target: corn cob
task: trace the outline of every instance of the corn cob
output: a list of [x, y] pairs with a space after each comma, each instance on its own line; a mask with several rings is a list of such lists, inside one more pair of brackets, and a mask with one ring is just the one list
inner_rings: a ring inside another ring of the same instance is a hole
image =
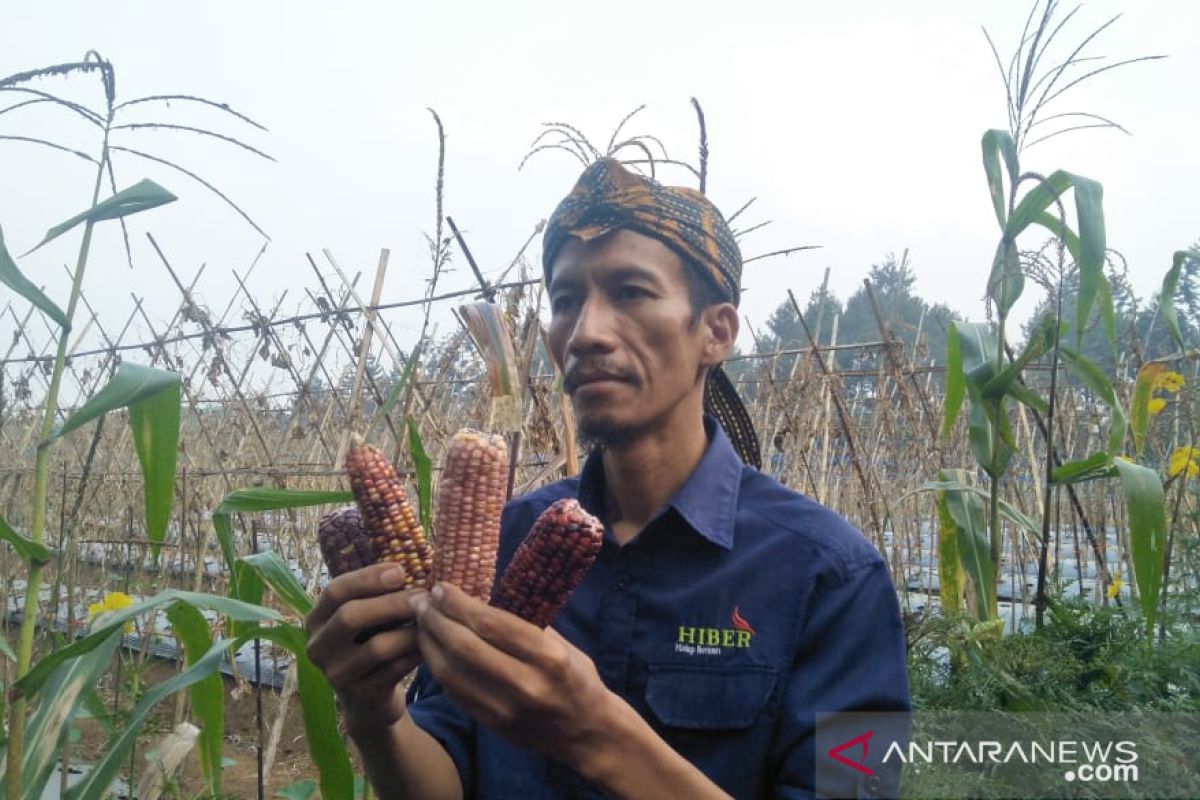
[[348, 507], [323, 516], [318, 524], [318, 540], [323, 559], [329, 570], [331, 578], [375, 563], [375, 556], [370, 537], [363, 524], [360, 512], [356, 507]]
[[405, 569], [407, 586], [428, 586], [432, 571], [433, 553], [417, 516], [409, 503], [402, 484], [393, 467], [381, 451], [356, 436], [346, 456], [345, 467], [363, 523], [370, 537], [376, 562], [397, 562]]
[[487, 601], [494, 581], [501, 516], [507, 493], [508, 449], [504, 436], [464, 428], [456, 433], [448, 445], [438, 491], [434, 530], [437, 552], [434, 562], [433, 581], [449, 581], [473, 597]]
[[583, 509], [574, 498], [564, 498], [554, 503], [539, 516], [529, 533], [517, 549], [497, 584], [491, 599], [491, 605], [511, 612], [540, 627], [546, 627], [562, 608], [598, 555], [602, 542], [603, 524]]

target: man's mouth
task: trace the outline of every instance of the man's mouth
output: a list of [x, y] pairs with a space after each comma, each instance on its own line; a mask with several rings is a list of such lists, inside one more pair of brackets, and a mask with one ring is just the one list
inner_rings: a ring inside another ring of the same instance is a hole
[[568, 393], [572, 394], [577, 390], [586, 386], [607, 383], [628, 382], [624, 376], [609, 372], [589, 370], [579, 370], [568, 373], [564, 384]]

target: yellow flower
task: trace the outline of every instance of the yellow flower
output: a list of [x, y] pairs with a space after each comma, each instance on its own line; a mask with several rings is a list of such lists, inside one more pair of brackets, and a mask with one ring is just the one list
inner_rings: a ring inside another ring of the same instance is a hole
[[1111, 600], [1116, 598], [1123, 586], [1123, 581], [1120, 576], [1116, 576], [1109, 585], [1107, 592], [1107, 597]]
[[1177, 393], [1185, 384], [1184, 378], [1179, 372], [1169, 371], [1158, 376], [1155, 382], [1155, 390], [1164, 390], [1171, 393]]
[[[115, 612], [133, 605], [135, 601], [132, 597], [122, 592], [107, 593], [101, 602], [89, 604], [88, 609], [88, 617], [89, 623], [102, 614]], [[130, 621], [125, 623], [124, 628], [127, 633], [133, 630], [133, 623]]]
[[1168, 470], [1168, 476], [1174, 477], [1186, 472], [1188, 477], [1193, 477], [1200, 473], [1200, 448], [1185, 446], [1176, 448], [1172, 453], [1169, 459]]
[[1162, 412], [1166, 405], [1166, 400], [1163, 398], [1157, 398], [1157, 397], [1149, 400], [1147, 408], [1150, 415], [1154, 416]]

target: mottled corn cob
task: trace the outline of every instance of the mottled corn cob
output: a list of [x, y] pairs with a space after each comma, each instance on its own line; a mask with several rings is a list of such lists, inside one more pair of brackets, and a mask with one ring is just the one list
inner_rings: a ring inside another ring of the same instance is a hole
[[434, 529], [437, 553], [434, 563], [434, 580], [451, 582], [473, 597], [487, 601], [495, 575], [496, 552], [498, 548], [501, 516], [507, 493], [508, 451], [505, 437], [465, 428], [457, 432], [448, 445], [438, 491]]
[[491, 599], [491, 605], [511, 612], [541, 627], [549, 625], [578, 585], [600, 551], [603, 533], [603, 524], [585, 511], [574, 498], [564, 498], [553, 504], [540, 515], [529, 533], [516, 551], [497, 584]]
[[409, 503], [402, 484], [393, 467], [383, 453], [356, 436], [347, 454], [345, 467], [364, 525], [370, 536], [376, 562], [397, 562], [404, 568], [407, 577], [406, 586], [428, 586], [432, 571], [433, 552], [415, 512]]
[[332, 578], [343, 574], [375, 563], [375, 555], [370, 537], [363, 523], [359, 510], [355, 506], [334, 511], [322, 517], [318, 525], [318, 540], [323, 559]]

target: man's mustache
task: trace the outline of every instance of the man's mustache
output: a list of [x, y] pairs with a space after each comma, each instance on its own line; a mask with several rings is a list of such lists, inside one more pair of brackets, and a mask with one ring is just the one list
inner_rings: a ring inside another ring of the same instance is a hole
[[571, 393], [581, 385], [585, 383], [597, 380], [614, 380], [628, 382], [633, 382], [634, 376], [627, 370], [618, 365], [608, 362], [594, 361], [577, 361], [569, 366], [564, 377], [564, 386], [567, 392]]

